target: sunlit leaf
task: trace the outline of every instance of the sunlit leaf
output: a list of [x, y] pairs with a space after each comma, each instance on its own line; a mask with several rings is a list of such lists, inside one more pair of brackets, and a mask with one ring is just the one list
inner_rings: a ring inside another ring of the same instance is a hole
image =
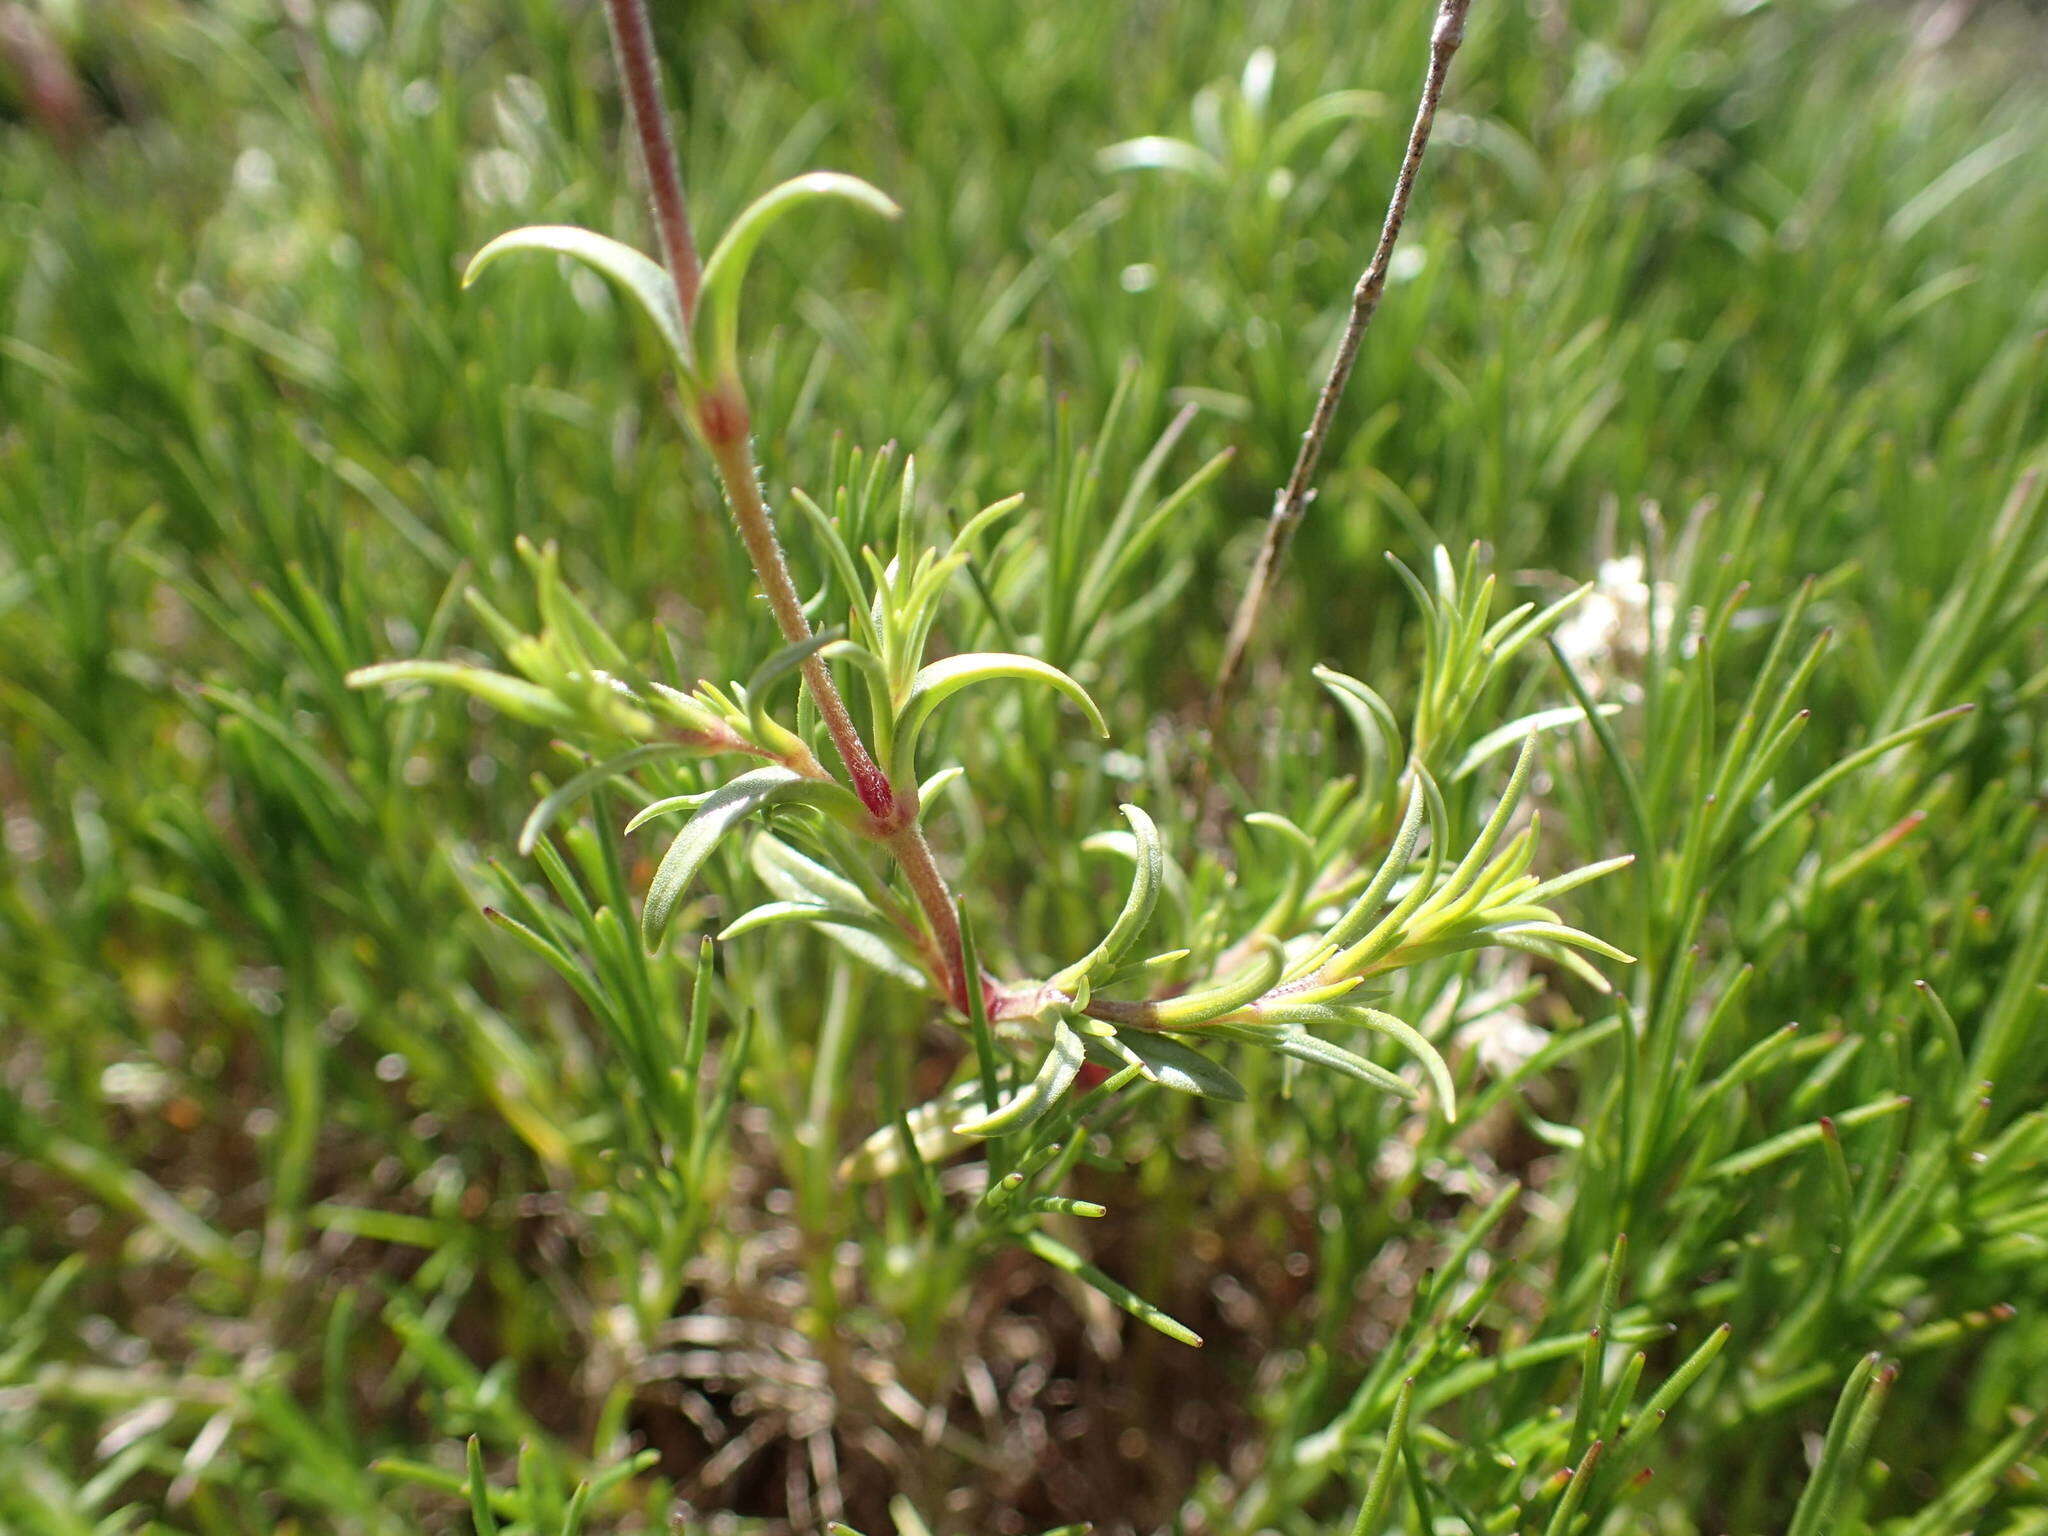
[[1040, 1118], [1068, 1092], [1084, 1060], [1083, 1041], [1063, 1020], [1055, 1020], [1052, 1046], [1032, 1081], [983, 1117], [958, 1123], [954, 1128], [961, 1135], [977, 1138], [987, 1138], [1022, 1129]]
[[[1168, 1035], [1148, 1030], [1132, 1028], [1115, 1031], [1116, 1044], [1138, 1061], [1144, 1078], [1172, 1091], [1227, 1102], [1243, 1102], [1247, 1096], [1244, 1087], [1225, 1067], [1200, 1051]], [[1105, 1044], [1089, 1040], [1090, 1057], [1103, 1066], [1121, 1065], [1121, 1058]]]
[[746, 773], [707, 795], [664, 855], [643, 901], [642, 940], [650, 954], [658, 950], [679, 898], [724, 834], [746, 817], [771, 804], [817, 787], [787, 767], [769, 766]]
[[1157, 829], [1150, 816], [1137, 805], [1127, 804], [1120, 808], [1131, 826], [1135, 852], [1132, 884], [1125, 902], [1113, 926], [1094, 950], [1053, 977], [1050, 985], [1069, 991], [1084, 981], [1094, 981], [1111, 973], [1151, 920], [1163, 882], [1163, 851]]
[[843, 201], [885, 218], [896, 218], [901, 211], [890, 198], [866, 182], [847, 174], [819, 171], [791, 178], [759, 197], [738, 215], [705, 263], [698, 301], [697, 334], [707, 361], [707, 375], [718, 376], [732, 371], [736, 359], [741, 290], [748, 267], [762, 239], [775, 224], [799, 208], [824, 198]]
[[347, 674], [347, 683], [354, 688], [410, 683], [453, 688], [473, 695], [500, 712], [527, 723], [557, 729], [571, 728], [579, 721], [577, 712], [553, 693], [523, 679], [486, 669], [451, 662], [428, 660], [402, 660], [362, 667]]
[[1216, 186], [1227, 184], [1227, 174], [1223, 165], [1214, 155], [1187, 141], [1167, 136], [1149, 135], [1112, 144], [1097, 153], [1097, 162], [1103, 169], [1114, 172], [1135, 171], [1158, 171], [1190, 176]]
[[462, 275], [465, 288], [505, 255], [517, 252], [542, 252], [573, 258], [605, 277], [656, 327], [685, 382], [694, 377], [695, 367], [691, 344], [683, 326], [674, 282], [659, 262], [612, 238], [578, 226], [544, 225], [516, 229], [496, 237], [477, 252]]
[[523, 855], [530, 854], [539, 839], [566, 808], [588, 795], [603, 784], [649, 761], [686, 752], [686, 748], [677, 744], [657, 743], [634, 748], [583, 770], [553, 790], [536, 805], [523, 824], [517, 840], [518, 851]]
[[1078, 706], [1101, 737], [1110, 734], [1105, 720], [1087, 691], [1066, 673], [1037, 658], [1015, 653], [966, 653], [927, 665], [916, 673], [898, 719], [894, 769], [907, 778], [914, 777], [915, 752], [919, 734], [935, 709], [962, 689], [984, 681], [1010, 679], [1039, 682], [1056, 690]]

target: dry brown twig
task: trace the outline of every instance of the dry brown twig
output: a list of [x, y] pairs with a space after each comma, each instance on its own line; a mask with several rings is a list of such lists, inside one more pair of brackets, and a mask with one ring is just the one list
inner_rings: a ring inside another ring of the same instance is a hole
[[1354, 291], [1346, 326], [1287, 482], [1277, 495], [1248, 583], [1233, 618], [1211, 700], [1211, 727], [1218, 723], [1294, 533], [1313, 497], [1313, 480], [1338, 407], [1349, 380], [1365, 334], [1377, 310], [1435, 120], [1451, 61], [1463, 40], [1470, 0], [1440, 0], [1431, 38], [1430, 53], [1422, 94], [1377, 245]]

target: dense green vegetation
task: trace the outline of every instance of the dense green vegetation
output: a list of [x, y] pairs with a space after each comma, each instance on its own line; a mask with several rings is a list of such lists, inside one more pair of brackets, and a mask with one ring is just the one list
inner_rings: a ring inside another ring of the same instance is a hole
[[[934, 613], [930, 654], [1021, 652], [1071, 673], [1108, 725], [1028, 680], [963, 693], [923, 733], [927, 831], [991, 973], [1050, 978], [1102, 940], [1157, 829], [1161, 869], [1135, 981], [1200, 989], [1331, 920], [1384, 866], [1394, 908], [1490, 847], [1498, 880], [1605, 869], [1544, 904], [1633, 963], [1525, 932], [1402, 929], [1368, 967], [1407, 1040], [1353, 1016], [1287, 1055], [1202, 1020], [1010, 1135], [945, 1134], [1038, 1069], [1052, 1022], [950, 1010], [922, 974], [903, 885], [815, 794], [721, 838], [645, 954], [642, 903], [682, 815], [624, 832], [643, 806], [723, 783], [734, 762], [660, 754], [528, 823], [582, 761], [651, 738], [611, 695], [350, 686], [358, 668], [405, 657], [542, 673], [579, 648], [637, 687], [752, 684], [733, 731], [832, 763], [751, 572], [651, 330], [592, 273], [528, 255], [461, 289], [468, 259], [511, 225], [580, 223], [652, 249], [597, 7], [543, 3], [150, 4], [105, 19], [57, 4], [0, 6], [0, 858], [0, 1533], [818, 1528], [1012, 1534], [1088, 1519], [1107, 1532], [2048, 1533], [2048, 484], [2048, 36], [2026, 10], [1681, 1], [1477, 7], [1388, 290], [1237, 700], [1210, 729], [1207, 701], [1229, 617], [1383, 209], [1427, 49], [1426, 6], [668, 5], [655, 13], [700, 235], [812, 166], [858, 174], [901, 205], [892, 222], [821, 203], [772, 232], [749, 277], [740, 349], [765, 484], [817, 623], [840, 624], [988, 505], [1021, 493], [941, 589], [880, 604], [873, 649]], [[1591, 584], [1511, 657], [1477, 654], [1487, 623]]]

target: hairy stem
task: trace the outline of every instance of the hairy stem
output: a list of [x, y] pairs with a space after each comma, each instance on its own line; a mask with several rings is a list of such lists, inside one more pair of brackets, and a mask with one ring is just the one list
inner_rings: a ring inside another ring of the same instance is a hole
[[678, 164], [663, 112], [652, 33], [644, 0], [605, 0], [610, 34], [642, 163], [648, 177], [650, 201], [665, 264], [675, 284], [686, 331], [694, 322], [702, 269], [691, 232]]
[[[813, 636], [793, 581], [751, 458], [744, 407], [740, 407], [737, 438], [705, 434], [739, 533], [781, 633], [789, 644], [802, 644]], [[817, 705], [828, 732], [864, 806], [885, 828], [897, 820], [896, 796], [864, 742], [825, 661], [814, 653], [801, 664], [802, 676]]]
[[[802, 673], [838, 754], [873, 821], [873, 832], [899, 862], [935, 939], [943, 973], [938, 977], [950, 1001], [963, 1009], [967, 1002], [961, 934], [954, 898], [917, 821], [916, 786], [892, 786], [865, 743], [823, 658], [813, 653], [802, 664]], [[717, 410], [704, 409], [701, 422], [742, 539], [784, 639], [796, 645], [812, 637], [751, 458], [744, 403], [727, 398]]]
[[949, 1002], [957, 1009], [966, 1013], [970, 1004], [960, 925], [955, 900], [913, 813], [913, 818], [884, 841], [898, 861], [933, 933], [942, 966], [938, 980]]
[[[917, 821], [916, 785], [892, 786], [860, 734], [825, 660], [814, 653], [801, 664], [802, 676], [856, 792], [871, 819], [871, 834], [887, 846], [902, 868], [936, 943], [940, 986], [955, 1007], [967, 1007], [968, 986], [956, 902]], [[607, 13], [666, 265], [675, 283], [686, 328], [694, 321], [701, 271], [687, 217], [683, 188], [663, 112], [645, 0], [607, 0]], [[784, 640], [793, 645], [809, 641], [813, 633], [791, 575], [752, 459], [750, 410], [736, 378], [714, 379], [693, 404], [694, 422], [714, 461], [742, 541]]]
[[1376, 248], [1355, 289], [1346, 326], [1286, 484], [1277, 496], [1258, 555], [1230, 628], [1211, 702], [1211, 721], [1219, 719], [1291, 540], [1313, 495], [1313, 480], [1336, 412], [1384, 290], [1393, 251], [1400, 235], [1452, 60], [1462, 42], [1470, 0], [1439, 0], [1425, 79], [1417, 111]]

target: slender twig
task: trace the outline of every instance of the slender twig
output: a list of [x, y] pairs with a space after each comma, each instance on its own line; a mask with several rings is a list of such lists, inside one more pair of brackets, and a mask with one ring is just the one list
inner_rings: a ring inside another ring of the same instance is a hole
[[649, 182], [649, 196], [664, 261], [674, 281], [686, 329], [694, 322], [702, 269], [691, 232], [680, 172], [663, 111], [653, 39], [644, 0], [606, 0], [611, 37], [642, 162]]
[[[870, 820], [869, 833], [895, 856], [932, 933], [939, 962], [937, 980], [950, 1001], [964, 1010], [969, 996], [956, 903], [917, 820], [917, 785], [892, 785], [863, 739], [824, 659], [814, 652], [802, 664], [802, 677]], [[666, 265], [674, 281], [686, 329], [694, 320], [702, 271], [689, 227], [684, 192], [663, 109], [645, 0], [607, 0], [607, 15]], [[741, 538], [782, 636], [793, 646], [813, 638], [751, 456], [751, 413], [737, 378], [715, 378], [691, 402], [694, 424], [713, 460]]]
[[1401, 231], [1453, 57], [1462, 42], [1470, 0], [1439, 0], [1425, 79], [1417, 111], [1376, 248], [1355, 289], [1346, 326], [1288, 480], [1276, 498], [1258, 555], [1230, 628], [1211, 703], [1212, 722], [1219, 719], [1293, 535], [1313, 495], [1313, 480], [1337, 409], [1385, 287], [1392, 254]]

